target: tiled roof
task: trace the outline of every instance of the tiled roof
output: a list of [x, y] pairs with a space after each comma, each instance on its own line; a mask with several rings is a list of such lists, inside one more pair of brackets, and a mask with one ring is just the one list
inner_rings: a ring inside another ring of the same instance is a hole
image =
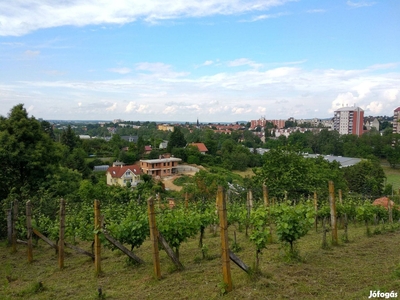
[[200, 152], [207, 152], [208, 150], [204, 143], [192, 143], [189, 145], [194, 146], [196, 146]]
[[107, 170], [107, 172], [109, 172], [113, 178], [121, 178], [126, 171], [130, 171], [136, 175], [140, 175], [141, 173], [140, 167], [137, 165], [126, 165], [128, 166], [123, 166], [109, 167]]

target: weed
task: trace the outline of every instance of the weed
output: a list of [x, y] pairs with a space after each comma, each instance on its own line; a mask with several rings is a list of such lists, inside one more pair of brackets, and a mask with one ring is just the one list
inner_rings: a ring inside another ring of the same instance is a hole
[[349, 243], [349, 240], [347, 235], [346, 234], [342, 234], [341, 237], [341, 241], [344, 243]]
[[101, 287], [98, 287], [97, 294], [95, 298], [96, 299], [106, 299], [106, 294], [103, 292]]
[[377, 235], [382, 234], [382, 228], [376, 227], [375, 228], [373, 232], [374, 235]]
[[125, 263], [127, 267], [136, 267], [140, 265], [138, 262], [133, 259], [129, 257], [128, 256], [125, 260]]
[[228, 284], [227, 284], [224, 282], [220, 282], [218, 285], [218, 290], [219, 288], [220, 295], [224, 295], [227, 294], [228, 290]]
[[207, 245], [208, 244], [204, 244], [204, 242], [201, 248], [203, 259], [207, 259], [209, 256], [209, 249]]
[[293, 247], [290, 247], [290, 245], [286, 243], [280, 248], [284, 251], [280, 251], [282, 260], [287, 263], [300, 262], [304, 262], [304, 259], [300, 256], [300, 252], [297, 246], [297, 244], [293, 244]]
[[35, 282], [31, 284], [28, 288], [24, 290], [19, 293], [19, 296], [24, 297], [30, 295], [37, 294], [42, 292], [46, 289], [45, 288], [42, 281], [38, 281], [40, 282]]
[[231, 250], [236, 253], [241, 251], [242, 249], [242, 247], [236, 242], [234, 242], [231, 246]]
[[400, 264], [398, 264], [395, 269], [394, 268], [393, 274], [395, 278], [400, 278]]

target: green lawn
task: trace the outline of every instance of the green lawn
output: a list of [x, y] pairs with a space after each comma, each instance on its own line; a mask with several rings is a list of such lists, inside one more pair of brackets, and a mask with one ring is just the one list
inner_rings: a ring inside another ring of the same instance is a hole
[[387, 179], [386, 178], [386, 183], [394, 185], [393, 186], [394, 192], [395, 190], [398, 195], [398, 192], [400, 188], [400, 169], [396, 168], [396, 169], [391, 168], [390, 166], [386, 164], [382, 164], [382, 166], [386, 175]]

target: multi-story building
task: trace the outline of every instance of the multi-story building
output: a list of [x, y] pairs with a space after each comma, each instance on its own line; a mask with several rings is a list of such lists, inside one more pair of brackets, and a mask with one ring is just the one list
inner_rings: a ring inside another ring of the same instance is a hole
[[393, 119], [393, 133], [400, 133], [400, 127], [399, 123], [400, 119], [400, 107], [399, 107], [394, 110]]
[[251, 125], [250, 124], [250, 129], [254, 129], [259, 126], [263, 128], [264, 127], [265, 127], [268, 122], [273, 124], [274, 126], [275, 127], [279, 129], [285, 127], [285, 120], [268, 120], [264, 118], [266, 117], [261, 117], [260, 119], [256, 120], [252, 120], [250, 121]]
[[170, 157], [168, 158], [164, 158], [145, 160], [140, 160], [140, 167], [143, 173], [156, 177], [159, 176], [159, 177], [170, 176], [173, 174], [177, 173], [177, 167], [179, 162], [182, 161], [180, 158]]
[[357, 107], [342, 107], [334, 112], [334, 130], [337, 130], [341, 134], [353, 134], [359, 136], [363, 134], [364, 116], [364, 112], [361, 108]]
[[163, 131], [168, 131], [173, 132], [174, 130], [174, 126], [166, 124], [161, 124], [157, 126], [157, 129]]

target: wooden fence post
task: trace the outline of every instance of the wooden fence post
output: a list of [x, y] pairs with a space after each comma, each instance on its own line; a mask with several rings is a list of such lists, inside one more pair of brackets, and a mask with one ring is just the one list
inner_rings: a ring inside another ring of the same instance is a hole
[[160, 259], [159, 257], [158, 236], [158, 231], [156, 225], [154, 206], [154, 201], [152, 197], [151, 197], [147, 200], [148, 204], [148, 213], [149, 219], [150, 235], [150, 239], [152, 243], [152, 255], [154, 270], [154, 274], [156, 279], [161, 279]]
[[337, 245], [338, 243], [338, 235], [337, 228], [336, 211], [335, 198], [334, 189], [334, 185], [333, 181], [329, 181], [329, 193], [330, 211], [331, 217], [332, 237], [332, 243], [333, 245]]
[[[246, 230], [245, 234], [247, 238], [248, 234], [248, 230], [250, 222], [249, 223], [252, 208], [253, 204], [252, 197], [252, 193], [251, 189], [248, 189], [247, 194], [246, 202], [247, 214]], [[225, 192], [224, 194], [224, 202], [225, 200]]]
[[388, 214], [389, 223], [391, 223], [392, 225], [393, 221], [393, 216], [392, 209], [391, 200], [392, 199], [388, 198], [388, 212], [389, 216]]
[[218, 186], [217, 199], [218, 211], [220, 223], [221, 249], [222, 255], [222, 266], [223, 280], [226, 287], [226, 292], [232, 291], [232, 283], [230, 265], [230, 260], [228, 238], [228, 232], [227, 215], [226, 204], [224, 194], [224, 190], [222, 186]]
[[264, 205], [265, 207], [269, 207], [269, 201], [268, 188], [264, 183], [263, 185], [263, 193]]
[[7, 225], [7, 236], [8, 246], [11, 246], [12, 244], [12, 211], [11, 209], [7, 209], [6, 211]]
[[188, 206], [188, 192], [186, 192], [185, 195], [185, 207], [187, 210]]
[[64, 248], [65, 228], [65, 213], [66, 215], [65, 208], [65, 202], [63, 198], [61, 198], [60, 201], [60, 223], [58, 251], [58, 260], [59, 268], [62, 269], [64, 268]]
[[16, 248], [17, 242], [17, 235], [16, 224], [18, 213], [18, 200], [15, 199], [13, 202], [13, 206], [12, 225], [12, 251], [14, 254], [17, 250]]
[[315, 218], [315, 229], [317, 233], [318, 222], [318, 218], [317, 215], [318, 209], [317, 194], [315, 190], [314, 192], [314, 202]]
[[28, 249], [27, 251], [28, 261], [30, 264], [33, 260], [33, 253], [32, 234], [33, 236], [32, 224], [31, 220], [32, 214], [32, 205], [30, 200], [28, 200], [26, 204], [26, 215], [27, 235], [27, 243]]
[[101, 228], [100, 209], [100, 201], [98, 200], [94, 200], [94, 225], [95, 231], [94, 240], [95, 260], [94, 259], [95, 265], [95, 271], [97, 275], [101, 273], [101, 247], [100, 238], [99, 236]]

